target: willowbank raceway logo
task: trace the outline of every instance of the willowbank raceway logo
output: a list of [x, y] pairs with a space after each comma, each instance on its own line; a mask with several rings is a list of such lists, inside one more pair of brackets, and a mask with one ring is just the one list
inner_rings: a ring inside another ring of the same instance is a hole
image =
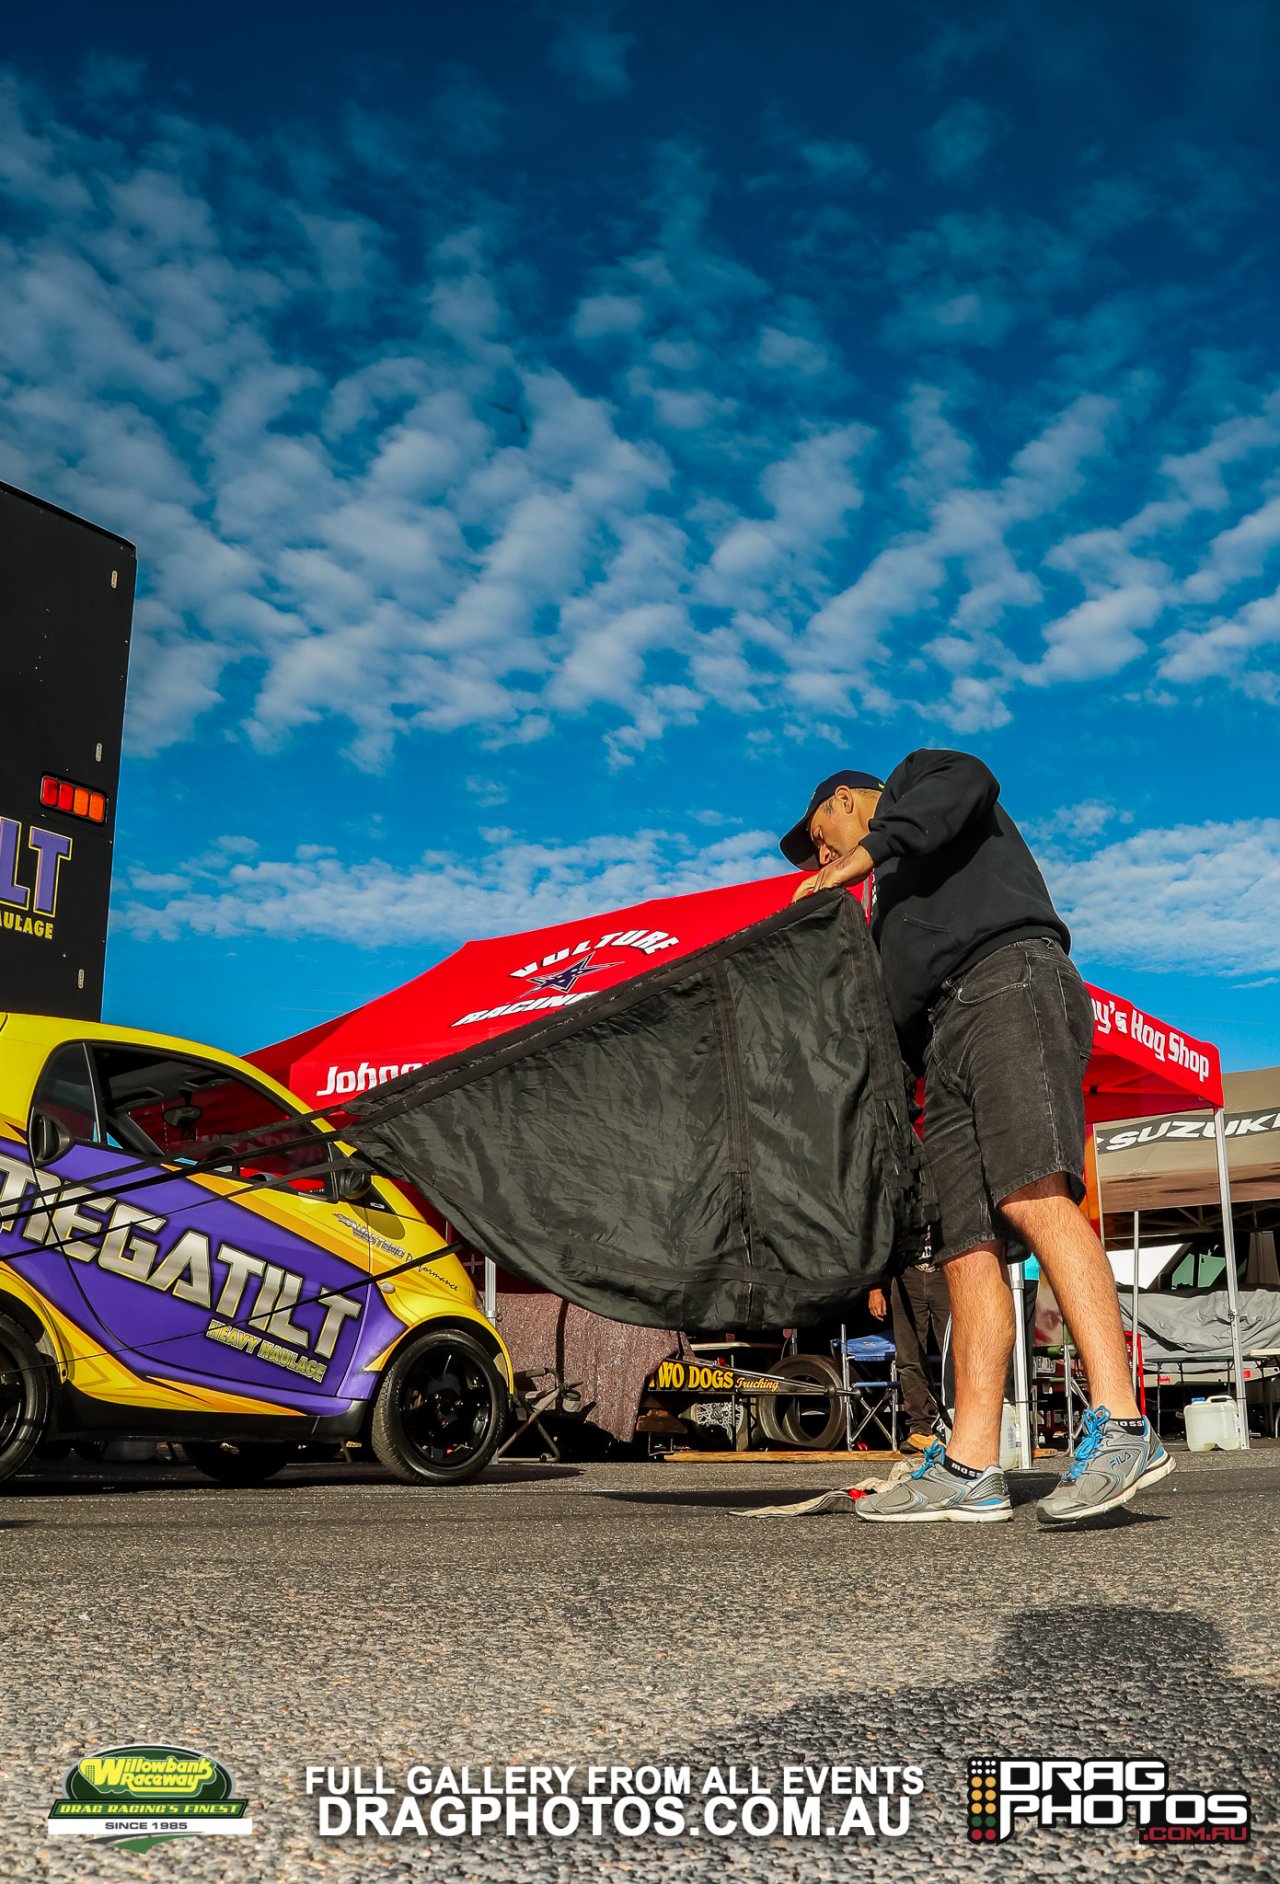
[[246, 1835], [254, 1831], [245, 1800], [233, 1797], [234, 1783], [229, 1769], [205, 1754], [169, 1746], [127, 1745], [83, 1756], [66, 1774], [63, 1797], [51, 1806], [47, 1827], [50, 1836], [80, 1836], [115, 1842], [123, 1848], [142, 1849], [162, 1840], [199, 1835]]
[[1165, 1762], [1150, 1758], [1102, 1759], [1012, 1759], [981, 1757], [968, 1761], [968, 1838], [973, 1845], [998, 1845], [1010, 1837], [1018, 1819], [1048, 1829], [1060, 1827], [1121, 1828], [1132, 1822], [1142, 1845], [1174, 1846], [1247, 1842], [1250, 1835], [1250, 1798], [1242, 1792], [1172, 1791]]

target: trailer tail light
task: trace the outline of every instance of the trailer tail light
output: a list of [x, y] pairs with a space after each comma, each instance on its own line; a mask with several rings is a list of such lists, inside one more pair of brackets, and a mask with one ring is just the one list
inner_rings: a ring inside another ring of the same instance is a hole
[[42, 806], [101, 825], [106, 821], [106, 799], [103, 793], [51, 775], [45, 775], [41, 780], [40, 797]]

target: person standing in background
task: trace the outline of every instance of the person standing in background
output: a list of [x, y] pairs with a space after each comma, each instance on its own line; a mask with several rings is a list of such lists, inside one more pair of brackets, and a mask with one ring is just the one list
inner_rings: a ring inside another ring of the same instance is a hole
[[931, 1374], [930, 1353], [943, 1354], [951, 1314], [945, 1277], [927, 1258], [894, 1276], [886, 1290], [877, 1287], [868, 1294], [868, 1310], [877, 1321], [891, 1317], [897, 1370], [907, 1431], [902, 1451], [925, 1454], [945, 1428], [940, 1383], [936, 1387]]

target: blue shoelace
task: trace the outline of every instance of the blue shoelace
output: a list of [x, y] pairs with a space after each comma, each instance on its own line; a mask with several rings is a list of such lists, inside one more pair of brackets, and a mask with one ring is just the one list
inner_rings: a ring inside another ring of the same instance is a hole
[[934, 1440], [929, 1446], [919, 1467], [910, 1475], [912, 1479], [920, 1478], [935, 1465], [942, 1463], [945, 1458], [945, 1449], [939, 1440]]
[[1084, 1437], [1079, 1444], [1072, 1464], [1062, 1478], [1062, 1483], [1073, 1483], [1077, 1481], [1084, 1467], [1100, 1447], [1107, 1423], [1110, 1416], [1107, 1408], [1086, 1411], [1084, 1418]]

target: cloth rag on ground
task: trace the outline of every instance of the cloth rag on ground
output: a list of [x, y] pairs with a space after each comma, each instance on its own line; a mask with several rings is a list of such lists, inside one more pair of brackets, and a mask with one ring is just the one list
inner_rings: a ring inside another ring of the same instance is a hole
[[914, 1461], [902, 1460], [895, 1463], [886, 1476], [874, 1476], [863, 1479], [846, 1488], [833, 1489], [802, 1501], [732, 1509], [730, 1515], [754, 1518], [790, 1518], [831, 1514], [852, 1515], [860, 1498], [883, 1490], [910, 1477], [917, 1468]]
[[735, 934], [460, 1055], [403, 1076], [351, 1101], [341, 1135], [384, 1171], [414, 1184], [475, 1247], [516, 1274], [611, 1319], [666, 1329], [755, 1329], [820, 1322], [884, 1277], [929, 1213], [903, 1069], [863, 911], [853, 897], [835, 891], [806, 899]]

